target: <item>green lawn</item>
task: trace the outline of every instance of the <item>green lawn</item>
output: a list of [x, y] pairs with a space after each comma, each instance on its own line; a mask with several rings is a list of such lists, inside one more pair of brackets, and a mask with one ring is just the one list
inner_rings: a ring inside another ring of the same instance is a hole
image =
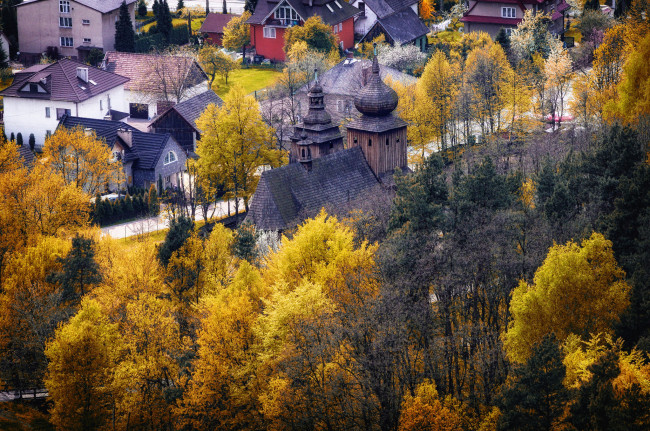
[[[174, 18], [172, 21], [173, 26], [175, 27], [187, 24], [187, 19], [183, 18]], [[139, 30], [143, 33], [147, 33], [152, 26], [157, 24], [155, 20], [154, 22], [148, 24], [144, 26]], [[194, 26], [194, 22], [192, 26], [193, 28]]]
[[213, 84], [212, 88], [220, 97], [224, 97], [233, 85], [238, 84], [242, 86], [247, 94], [255, 91], [260, 90], [274, 83], [274, 82], [281, 73], [280, 71], [273, 69], [249, 68], [247, 69], [240, 69], [233, 72], [229, 75], [227, 85], [221, 76], [217, 76]]

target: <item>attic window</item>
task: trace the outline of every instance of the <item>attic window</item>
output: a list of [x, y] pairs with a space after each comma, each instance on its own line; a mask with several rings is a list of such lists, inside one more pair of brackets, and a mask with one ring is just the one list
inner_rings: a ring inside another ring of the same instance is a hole
[[353, 143], [356, 144], [358, 143], [358, 141], [356, 137], [353, 139]]
[[341, 9], [342, 9], [342, 7], [338, 0], [335, 0], [335, 4]]
[[174, 151], [171, 151], [167, 153], [164, 159], [164, 164], [166, 165], [175, 162], [177, 159], [177, 157]]
[[92, 84], [92, 85], [96, 85], [98, 84], [94, 81], [89, 79], [88, 82]]
[[330, 5], [328, 4], [326, 4], [326, 6], [329, 10], [330, 12], [334, 13], [334, 11]]
[[274, 15], [275, 18], [278, 19], [293, 20], [297, 20], [298, 18], [296, 11], [286, 4], [285, 6], [281, 6], [276, 9]]
[[389, 140], [387, 137], [386, 142], [387, 147], [389, 144]]
[[368, 142], [368, 147], [371, 147], [372, 145], [372, 139], [369, 139]]
[[39, 92], [38, 91], [38, 84], [34, 83], [30, 83], [29, 87], [29, 91], [33, 93]]

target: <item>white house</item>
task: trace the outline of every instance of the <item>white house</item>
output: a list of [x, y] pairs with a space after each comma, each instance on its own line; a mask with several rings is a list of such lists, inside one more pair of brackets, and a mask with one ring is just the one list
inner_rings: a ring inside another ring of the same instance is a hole
[[137, 119], [151, 119], [175, 104], [205, 92], [209, 90], [208, 77], [197, 62], [191, 57], [175, 55], [141, 54], [110, 51], [106, 53], [102, 65], [103, 70], [125, 76], [130, 80], [125, 86], [125, 98], [130, 118]]
[[36, 147], [42, 147], [46, 137], [55, 131], [62, 116], [67, 115], [99, 119], [122, 117], [127, 107], [124, 96], [124, 85], [128, 82], [128, 78], [112, 73], [69, 59], [63, 59], [55, 63], [43, 65], [35, 65], [16, 74], [12, 85], [0, 92], [4, 99], [4, 116], [5, 132], [6, 136], [22, 134], [23, 142], [27, 145], [30, 134], [34, 134]]

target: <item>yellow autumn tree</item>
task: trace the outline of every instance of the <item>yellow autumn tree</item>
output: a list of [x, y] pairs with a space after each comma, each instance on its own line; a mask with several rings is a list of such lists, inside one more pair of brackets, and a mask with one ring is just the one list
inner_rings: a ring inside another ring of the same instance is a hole
[[416, 431], [420, 430], [439, 431], [449, 431], [465, 429], [466, 415], [462, 410], [460, 403], [454, 403], [452, 399], [440, 400], [434, 381], [426, 380], [418, 385], [414, 395], [408, 394], [404, 397], [401, 407], [400, 417], [398, 431]]
[[500, 128], [501, 112], [505, 105], [505, 88], [508, 83], [508, 77], [511, 72], [511, 68], [503, 50], [499, 44], [492, 43], [481, 48], [475, 48], [469, 53], [465, 65], [465, 76], [472, 89], [476, 115], [483, 134], [494, 133]]
[[413, 151], [409, 153], [409, 163], [416, 164], [422, 163], [427, 155], [433, 151], [432, 144], [435, 138], [435, 130], [433, 126], [433, 112], [428, 104], [427, 95], [423, 88], [415, 84], [405, 85], [397, 81], [392, 81], [389, 76], [386, 81], [398, 94], [399, 101], [396, 111], [400, 118], [408, 123], [407, 134], [408, 142]]
[[216, 222], [210, 235], [206, 240], [204, 244], [204, 253], [203, 258], [205, 269], [203, 273], [204, 282], [208, 294], [214, 294], [230, 284], [236, 270], [233, 255], [232, 257], [231, 249], [234, 239], [233, 231]]
[[[363, 314], [369, 303], [378, 294], [378, 284], [375, 277], [374, 253], [377, 247], [363, 243], [356, 246], [353, 232], [322, 211], [318, 216], [302, 224], [291, 239], [284, 237], [281, 249], [267, 257], [263, 280], [272, 286], [272, 293], [266, 304], [263, 315], [258, 318], [255, 327], [259, 352], [259, 372], [264, 378], [264, 385], [259, 397], [263, 414], [272, 429], [281, 429], [296, 420], [312, 424], [317, 428], [325, 426], [328, 411], [332, 422], [343, 429], [352, 427], [351, 419], [365, 412], [369, 415], [376, 413], [376, 400], [363, 392], [363, 375], [359, 365], [349, 353], [351, 348], [346, 339], [340, 336], [346, 324], [339, 319], [344, 309], [347, 325]], [[339, 399], [347, 399], [348, 403], [340, 404]]]
[[[278, 167], [286, 157], [284, 153], [274, 148], [274, 132], [262, 120], [258, 104], [252, 96], [246, 95], [242, 87], [235, 85], [226, 96], [222, 108], [210, 104], [197, 121], [197, 125], [204, 133], [196, 151], [199, 156], [199, 175], [204, 179], [223, 184], [230, 197], [237, 199], [243, 198], [246, 209], [248, 209], [248, 200], [254, 192], [257, 185], [259, 168], [266, 165]], [[238, 213], [238, 200], [235, 207]]]
[[447, 59], [446, 55], [441, 51], [437, 50], [429, 60], [426, 65], [423, 73], [417, 84], [427, 96], [428, 102], [426, 108], [432, 111], [432, 123], [429, 125], [434, 128], [439, 144], [439, 149], [446, 150], [447, 146], [447, 136], [449, 132], [449, 124], [452, 118], [452, 111], [461, 81], [460, 74], [460, 69], [456, 63], [450, 63]]
[[251, 16], [251, 12], [244, 11], [241, 16], [236, 16], [231, 19], [224, 28], [223, 41], [223, 46], [227, 49], [234, 51], [242, 50], [242, 58], [245, 58], [246, 47], [250, 44], [250, 25], [246, 22]]
[[337, 48], [337, 39], [333, 32], [332, 27], [324, 22], [320, 16], [315, 15], [308, 18], [303, 25], [289, 27], [285, 30], [284, 35], [285, 40], [284, 45], [285, 54], [289, 52], [294, 44], [298, 41], [304, 41], [310, 49], [324, 53], [328, 53]]
[[431, 19], [435, 10], [435, 0], [420, 0], [418, 4], [418, 8], [419, 14], [422, 19], [427, 20]]
[[70, 248], [70, 242], [56, 237], [38, 237], [33, 245], [28, 246], [19, 252], [13, 254], [6, 264], [2, 288], [0, 292], [0, 352], [0, 371], [3, 379], [16, 389], [42, 387], [42, 380], [47, 367], [45, 352], [46, 343], [53, 334], [58, 324], [68, 318], [71, 311], [63, 302], [60, 286], [48, 278], [50, 274], [61, 271], [61, 259], [66, 256]]
[[244, 260], [230, 285], [213, 296], [206, 297], [201, 306], [203, 317], [198, 334], [198, 356], [194, 364], [194, 372], [184, 391], [184, 396], [175, 409], [175, 414], [186, 427], [197, 430], [230, 429], [234, 430], [254, 428], [253, 424], [259, 420], [259, 411], [254, 384], [255, 359], [253, 327], [261, 311], [264, 291], [258, 271]]
[[58, 429], [77, 430], [99, 429], [109, 424], [114, 405], [114, 398], [111, 389], [111, 384], [115, 365], [122, 352], [120, 335], [117, 324], [111, 323], [97, 302], [90, 300], [83, 300], [80, 311], [68, 322], [57, 330], [55, 337], [47, 346], [46, 353], [49, 361], [47, 377], [44, 382], [54, 406], [51, 412], [51, 421]]
[[650, 115], [650, 65], [648, 61], [650, 57], [650, 34], [647, 34], [634, 49], [627, 60], [624, 66], [621, 80], [617, 87], [617, 99], [609, 101], [604, 108], [606, 119], [618, 119], [626, 123], [635, 123], [642, 117]]
[[74, 229], [88, 225], [88, 218], [90, 197], [73, 184], [67, 184], [63, 178], [46, 166], [37, 162], [22, 180], [18, 187], [12, 188], [6, 196], [4, 202], [7, 206], [8, 210], [13, 211], [17, 221], [17, 226], [22, 237], [29, 238], [37, 234], [44, 235], [55, 235], [66, 229]]
[[629, 304], [629, 292], [631, 288], [625, 281], [625, 273], [618, 265], [613, 254], [612, 243], [604, 238], [602, 234], [593, 233], [590, 238], [586, 239], [579, 245], [571, 241], [564, 245], [556, 245], [551, 248], [544, 262], [535, 273], [533, 285], [522, 280], [519, 285], [513, 292], [510, 304], [511, 319], [504, 337], [504, 344], [509, 358], [516, 362], [525, 362], [530, 355], [531, 347], [539, 343], [546, 333], [554, 333], [561, 342], [572, 333], [586, 340], [590, 333], [611, 333], [613, 325]]
[[521, 132], [521, 127], [515, 127], [523, 122], [522, 116], [531, 109], [533, 92], [530, 83], [529, 62], [525, 61], [521, 61], [514, 68], [507, 71], [506, 80], [503, 87], [505, 107], [507, 109], [510, 122], [509, 139], [512, 139], [513, 133]]
[[559, 41], [555, 41], [551, 46], [549, 55], [545, 63], [544, 71], [546, 79], [546, 91], [548, 103], [547, 107], [550, 111], [553, 119], [556, 115], [560, 120], [564, 113], [565, 102], [572, 78], [572, 62], [568, 53], [562, 46]]
[[105, 191], [110, 185], [120, 186], [124, 181], [121, 162], [113, 157], [111, 149], [104, 141], [97, 139], [94, 132], [87, 133], [80, 126], [73, 129], [60, 128], [46, 140], [42, 159], [45, 165], [62, 177], [66, 185], [72, 184], [92, 196]]

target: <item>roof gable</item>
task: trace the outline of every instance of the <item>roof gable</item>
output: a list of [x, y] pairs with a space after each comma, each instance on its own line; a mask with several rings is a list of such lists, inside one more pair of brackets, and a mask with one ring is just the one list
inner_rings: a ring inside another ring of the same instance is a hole
[[[76, 102], [80, 102], [96, 96], [120, 85], [127, 83], [129, 79], [114, 73], [109, 72], [69, 59], [62, 59], [54, 63], [42, 67], [26, 69], [20, 73], [16, 74], [13, 84], [1, 92], [0, 95], [7, 97], [13, 97], [34, 98]], [[29, 83], [38, 84], [44, 91], [31, 92], [21, 91]], [[88, 77], [87, 82], [76, 75], [79, 68], [86, 69]]]
[[413, 10], [409, 8], [405, 8], [388, 16], [381, 18], [376, 22], [361, 40], [363, 41], [369, 34], [373, 34], [373, 29], [379, 25], [392, 40], [401, 46], [429, 33], [428, 27], [424, 24]]
[[239, 17], [240, 15], [231, 14], [227, 14], [209, 13], [203, 23], [199, 31], [199, 32], [204, 33], [223, 33], [225, 27], [231, 19], [235, 17]]
[[107, 120], [102, 120], [79, 117], [64, 116], [59, 123], [59, 127], [71, 128], [80, 127], [84, 129], [90, 129], [94, 131], [98, 139], [102, 140], [111, 147], [120, 139], [118, 135], [118, 130], [126, 130], [132, 132], [132, 141], [131, 146], [124, 145], [125, 151], [124, 162], [134, 161], [134, 168], [149, 170], [155, 169], [157, 163], [168, 141], [173, 140], [169, 134], [160, 134], [143, 132], [123, 122]]
[[285, 2], [291, 6], [304, 21], [312, 16], [320, 16], [324, 23], [331, 25], [340, 23], [360, 13], [360, 10], [343, 0], [314, 0], [310, 1], [292, 0], [283, 0], [279, 2], [275, 0], [258, 0], [255, 10], [251, 17], [248, 19], [247, 23], [252, 24], [264, 24], [271, 15], [275, 9]]
[[108, 51], [105, 56], [102, 65], [104, 70], [122, 75], [131, 79], [125, 86], [125, 90], [157, 93], [161, 91], [160, 82], [162, 73], [174, 80], [185, 79], [186, 85], [191, 87], [207, 81], [208, 77], [196, 61], [192, 57], [164, 55], [131, 53]]
[[223, 100], [215, 93], [211, 90], [209, 90], [180, 103], [172, 107], [164, 113], [161, 114], [152, 124], [155, 128], [155, 124], [170, 111], [174, 111], [193, 128], [199, 132], [196, 121], [207, 107], [209, 104], [214, 104], [220, 107], [223, 105]]

